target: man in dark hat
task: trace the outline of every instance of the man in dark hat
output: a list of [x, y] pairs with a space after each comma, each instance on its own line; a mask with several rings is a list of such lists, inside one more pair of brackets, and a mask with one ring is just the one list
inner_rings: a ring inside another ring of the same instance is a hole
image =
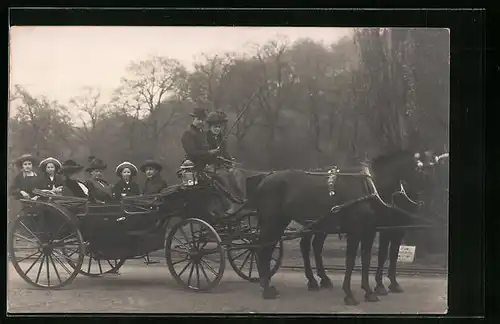
[[167, 187], [167, 183], [162, 178], [160, 173], [163, 169], [162, 165], [158, 162], [154, 160], [146, 160], [140, 167], [141, 171], [145, 173], [146, 179], [143, 189], [143, 194], [146, 195], [160, 193], [163, 189]]
[[82, 187], [80, 186], [78, 182], [74, 177], [76, 174], [84, 169], [84, 166], [80, 165], [72, 160], [65, 160], [62, 164], [58, 171], [58, 173], [62, 175], [63, 180], [63, 184], [62, 195], [67, 196], [85, 198], [87, 197], [87, 193], [83, 191]]
[[190, 160], [194, 163], [197, 170], [201, 170], [205, 168], [207, 164], [213, 162], [218, 150], [209, 150], [205, 132], [203, 130], [204, 122], [207, 116], [206, 111], [200, 108], [196, 108], [193, 113], [189, 114], [193, 117], [192, 123], [182, 136], [182, 145], [186, 154], [186, 159]]
[[215, 159], [213, 159], [208, 163], [213, 165], [216, 170], [216, 178], [223, 187], [231, 194], [233, 199], [228, 199], [229, 209], [225, 212], [230, 215], [235, 213], [242, 205], [233, 201], [236, 200], [243, 202], [242, 186], [238, 183], [231, 167], [219, 157], [227, 161], [232, 161], [232, 158], [227, 150], [222, 131], [223, 127], [227, 121], [224, 113], [218, 112], [210, 112], [207, 118], [206, 122], [209, 128], [208, 132], [206, 134], [207, 141], [209, 149], [216, 152], [214, 155]]
[[89, 199], [92, 201], [106, 202], [112, 200], [112, 188], [110, 184], [102, 178], [102, 171], [106, 169], [107, 165], [100, 159], [99, 159], [94, 156], [90, 156], [88, 159], [89, 163], [89, 167], [84, 170], [90, 174], [91, 178], [85, 182], [85, 183], [89, 190]]

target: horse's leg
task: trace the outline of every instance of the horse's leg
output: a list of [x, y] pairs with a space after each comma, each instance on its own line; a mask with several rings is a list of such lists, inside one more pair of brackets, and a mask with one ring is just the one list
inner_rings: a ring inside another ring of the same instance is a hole
[[311, 233], [308, 233], [301, 237], [300, 241], [300, 245], [301, 253], [303, 258], [305, 275], [308, 282], [308, 290], [315, 291], [319, 290], [319, 285], [315, 278], [312, 270], [310, 258], [311, 242], [312, 236], [315, 234]]
[[317, 269], [317, 274], [321, 279], [320, 284], [321, 288], [332, 289], [333, 285], [330, 279], [326, 274], [323, 262], [322, 253], [324, 245], [327, 235], [328, 234], [323, 232], [315, 233], [314, 238], [312, 244], [316, 267]]
[[289, 222], [283, 223], [281, 218], [277, 218], [274, 222], [266, 221], [265, 225], [263, 224], [260, 225], [260, 237], [259, 242], [264, 245], [259, 250], [257, 259], [257, 264], [259, 273], [260, 285], [262, 289], [262, 297], [265, 299], [273, 299], [277, 298], [279, 294], [277, 290], [274, 286], [270, 285], [271, 277], [270, 265], [274, 246], [281, 238], [285, 229]]
[[379, 243], [378, 260], [378, 264], [375, 276], [376, 283], [375, 292], [380, 295], [387, 295], [388, 293], [383, 283], [383, 274], [386, 260], [387, 259], [390, 237], [392, 233], [386, 230], [379, 231]]
[[345, 275], [342, 288], [345, 293], [344, 301], [346, 305], [358, 305], [359, 303], [355, 298], [352, 292], [351, 287], [351, 278], [354, 266], [358, 247], [360, 242], [360, 238], [358, 233], [348, 233], [347, 236], [346, 261], [346, 266]]
[[380, 300], [373, 291], [369, 283], [369, 270], [371, 263], [371, 256], [373, 244], [376, 232], [375, 230], [369, 230], [364, 233], [363, 234], [361, 242], [361, 249], [362, 271], [362, 282], [361, 286], [365, 293], [365, 300], [369, 302], [374, 302]]
[[395, 230], [391, 238], [389, 253], [389, 258], [390, 262], [388, 272], [388, 276], [391, 282], [388, 287], [390, 292], [397, 293], [402, 293], [403, 289], [397, 281], [396, 278], [396, 272], [397, 262], [399, 251], [405, 232], [404, 230]]

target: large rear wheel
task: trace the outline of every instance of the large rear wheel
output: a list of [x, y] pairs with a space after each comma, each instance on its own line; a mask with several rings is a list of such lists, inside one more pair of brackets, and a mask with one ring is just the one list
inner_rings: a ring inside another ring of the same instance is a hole
[[225, 250], [218, 234], [212, 226], [205, 221], [195, 218], [188, 218], [174, 225], [166, 237], [165, 248], [165, 256], [170, 272], [177, 282], [186, 288], [197, 291], [207, 291], [217, 286], [222, 278], [225, 268]]
[[[21, 215], [12, 222], [9, 233], [9, 254], [12, 265], [18, 274], [29, 284], [39, 288], [54, 289], [64, 287], [74, 280], [82, 266], [85, 249], [83, 238], [81, 233], [72, 219], [63, 211], [45, 205], [38, 213]], [[71, 252], [71, 256], [68, 255], [67, 251]]]

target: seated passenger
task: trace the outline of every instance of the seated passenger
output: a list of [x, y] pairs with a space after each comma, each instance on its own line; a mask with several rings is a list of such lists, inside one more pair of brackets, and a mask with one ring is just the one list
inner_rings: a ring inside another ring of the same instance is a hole
[[10, 195], [17, 199], [27, 199], [34, 198], [33, 190], [40, 187], [40, 179], [38, 175], [33, 171], [33, 165], [37, 160], [30, 154], [24, 154], [15, 161], [16, 166], [21, 170], [15, 177], [10, 187]]
[[67, 160], [62, 163], [61, 167], [58, 172], [62, 177], [63, 188], [62, 189], [62, 195], [65, 196], [84, 198], [86, 199], [87, 195], [83, 190], [78, 183], [78, 181], [74, 179], [75, 175], [83, 170], [84, 167], [72, 160]]
[[112, 192], [113, 198], [118, 200], [123, 197], [130, 196], [135, 196], [140, 195], [140, 190], [138, 185], [133, 179], [137, 174], [138, 170], [136, 166], [129, 162], [125, 161], [118, 165], [115, 171], [117, 175], [120, 179], [113, 187]]
[[161, 177], [160, 173], [163, 168], [157, 161], [151, 160], [147, 160], [140, 168], [142, 172], [146, 173], [146, 180], [143, 189], [143, 194], [146, 195], [158, 193], [163, 189], [167, 187], [167, 183]]
[[39, 189], [45, 190], [49, 190], [55, 194], [61, 194], [63, 186], [63, 178], [58, 172], [61, 167], [60, 161], [54, 158], [50, 157], [41, 161], [39, 165], [39, 169], [44, 173], [41, 176]]
[[89, 197], [90, 201], [106, 202], [112, 200], [112, 192], [110, 184], [102, 178], [102, 171], [106, 169], [107, 165], [103, 163], [102, 159], [98, 159], [94, 156], [89, 156], [88, 160], [90, 164], [85, 170], [87, 172], [91, 174], [91, 178], [85, 182], [86, 185], [89, 190]]

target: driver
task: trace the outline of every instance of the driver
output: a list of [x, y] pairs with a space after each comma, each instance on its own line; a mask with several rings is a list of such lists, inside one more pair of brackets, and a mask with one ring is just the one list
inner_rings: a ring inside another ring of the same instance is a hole
[[[206, 136], [209, 149], [215, 151], [215, 158], [209, 161], [217, 171], [216, 178], [232, 196], [243, 203], [243, 196], [241, 187], [236, 180], [237, 178], [234, 173], [234, 169], [230, 165], [233, 159], [227, 151], [226, 144], [223, 137], [222, 131], [223, 127], [227, 121], [225, 114], [218, 112], [210, 112], [206, 120], [209, 129]], [[229, 200], [230, 208], [225, 212], [230, 215], [235, 213], [242, 205]], [[225, 162], [218, 158], [222, 158], [228, 162]]]

